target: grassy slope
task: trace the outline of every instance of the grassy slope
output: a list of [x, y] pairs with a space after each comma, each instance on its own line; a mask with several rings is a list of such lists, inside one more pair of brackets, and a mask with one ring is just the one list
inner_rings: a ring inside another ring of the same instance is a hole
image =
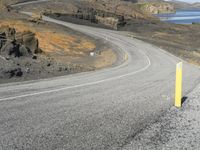
[[159, 21], [151, 21], [143, 23], [134, 22], [130, 22], [123, 28], [120, 30], [127, 31], [131, 31], [131, 33], [135, 35], [140, 39], [151, 43], [164, 49], [165, 49], [171, 53], [183, 58], [192, 63], [200, 65], [200, 44], [198, 41], [200, 37], [200, 25], [177, 25], [173, 24], [163, 23]]

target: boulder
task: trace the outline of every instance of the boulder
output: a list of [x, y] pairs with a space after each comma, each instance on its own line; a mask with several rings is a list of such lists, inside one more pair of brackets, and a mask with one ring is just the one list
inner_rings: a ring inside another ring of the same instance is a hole
[[20, 45], [19, 50], [19, 51], [22, 57], [23, 56], [31, 56], [32, 54], [33, 53], [29, 50], [31, 49], [26, 48], [24, 45]]
[[41, 50], [39, 48], [39, 44], [38, 40], [35, 36], [35, 34], [29, 31], [25, 32], [23, 32], [22, 35], [22, 45], [28, 49], [32, 54], [36, 54], [41, 52]]
[[8, 38], [12, 40], [16, 39], [15, 38], [16, 30], [13, 28], [8, 27], [5, 32], [7, 37]]
[[6, 78], [19, 77], [23, 76], [23, 72], [21, 68], [11, 68], [7, 70], [6, 70], [1, 73], [5, 79]]
[[[15, 39], [15, 34], [16, 34], [16, 32], [14, 28], [11, 28], [9, 26], [2, 26], [2, 27], [0, 27], [0, 33], [3, 34], [4, 36], [6, 36], [7, 39], [9, 39], [9, 40], [14, 40]], [[4, 38], [5, 38], [5, 37]]]
[[27, 56], [31, 56], [34, 54], [40, 53], [41, 51], [39, 48], [39, 44], [38, 40], [35, 36], [35, 34], [29, 31], [28, 31], [21, 33], [16, 33], [15, 29], [13, 28], [7, 27], [3, 27], [1, 28], [0, 29], [0, 55], [1, 55], [7, 58], [16, 57]]
[[20, 44], [18, 43], [14, 40], [12, 41], [7, 41], [1, 49], [1, 55], [7, 58], [16, 57], [26, 56], [30, 55], [30, 54], [29, 50], [24, 47]]

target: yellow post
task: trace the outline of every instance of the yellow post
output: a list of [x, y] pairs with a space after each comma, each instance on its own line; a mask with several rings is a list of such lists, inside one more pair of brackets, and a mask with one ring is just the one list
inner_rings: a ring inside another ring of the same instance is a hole
[[176, 67], [176, 80], [175, 95], [175, 106], [177, 107], [181, 107], [182, 103], [181, 99], [182, 101], [182, 62], [181, 62], [177, 64]]

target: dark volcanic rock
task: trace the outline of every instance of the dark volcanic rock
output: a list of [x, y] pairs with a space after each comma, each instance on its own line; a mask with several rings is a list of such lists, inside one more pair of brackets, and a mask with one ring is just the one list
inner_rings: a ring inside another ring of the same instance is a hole
[[35, 34], [29, 31], [22, 33], [22, 45], [26, 47], [27, 49], [31, 51], [32, 54], [36, 54], [42, 51], [39, 50], [39, 44], [38, 40], [35, 36]]
[[7, 27], [3, 27], [1, 28], [0, 29], [0, 55], [1, 55], [7, 58], [8, 57], [16, 57], [27, 56], [31, 56], [34, 54], [40, 53], [41, 51], [39, 48], [39, 44], [38, 40], [35, 36], [35, 34], [29, 31], [17, 34], [14, 28]]
[[0, 31], [0, 50], [2, 48], [6, 41], [6, 36], [5, 32], [1, 33]]
[[15, 36], [16, 32], [14, 28], [11, 28], [7, 26], [2, 26], [0, 29], [0, 35], [4, 36], [2, 37], [0, 37], [0, 40], [2, 38], [6, 38], [10, 40], [14, 40], [15, 38]]
[[21, 68], [11, 68], [13, 69], [9, 69], [7, 70], [2, 72], [3, 76], [4, 77], [9, 78], [16, 77], [20, 77], [24, 74], [23, 73]]
[[[79, 20], [80, 21], [87, 21], [89, 23], [102, 25], [109, 28], [117, 30], [120, 26], [124, 26], [126, 23], [123, 15], [117, 15], [113, 13], [107, 12], [100, 10], [96, 10], [92, 8], [80, 8], [76, 14], [65, 14], [57, 13], [53, 14], [53, 17], [59, 17], [60, 19], [63, 18], [65, 20], [64, 18], [74, 18]], [[47, 15], [51, 15], [52, 17], [52, 14], [45, 14]]]
[[[31, 65], [33, 63], [33, 59], [37, 59], [37, 57], [35, 54], [39, 53], [42, 51], [39, 49], [39, 45], [38, 40], [35, 36], [35, 34], [29, 31], [21, 33], [17, 33], [14, 28], [11, 28], [7, 26], [3, 26], [5, 27], [0, 27], [0, 54], [1, 58], [0, 63], [1, 63], [0, 76], [1, 79], [9, 79], [15, 77], [22, 77], [25, 73], [29, 73], [30, 71], [30, 65], [27, 67], [26, 65], [30, 63]], [[21, 70], [25, 70], [24, 72]]]
[[1, 49], [1, 55], [5, 57], [18, 57], [22, 56], [21, 52], [20, 51], [20, 45], [15, 42], [17, 41], [7, 41], [3, 47]]

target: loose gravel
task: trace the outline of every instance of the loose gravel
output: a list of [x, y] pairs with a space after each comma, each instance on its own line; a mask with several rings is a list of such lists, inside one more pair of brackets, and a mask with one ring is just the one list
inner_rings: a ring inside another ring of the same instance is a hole
[[192, 149], [196, 150], [200, 149], [200, 84], [199, 86], [195, 88], [193, 92], [188, 95], [186, 100], [183, 104], [183, 107], [179, 109], [175, 107], [170, 108], [159, 120], [145, 129], [135, 137], [134, 138], [132, 142], [124, 147], [124, 150], [133, 150], [138, 149], [142, 150], [157, 149], [161, 149], [165, 150], [172, 149], [176, 150], [179, 149]]

